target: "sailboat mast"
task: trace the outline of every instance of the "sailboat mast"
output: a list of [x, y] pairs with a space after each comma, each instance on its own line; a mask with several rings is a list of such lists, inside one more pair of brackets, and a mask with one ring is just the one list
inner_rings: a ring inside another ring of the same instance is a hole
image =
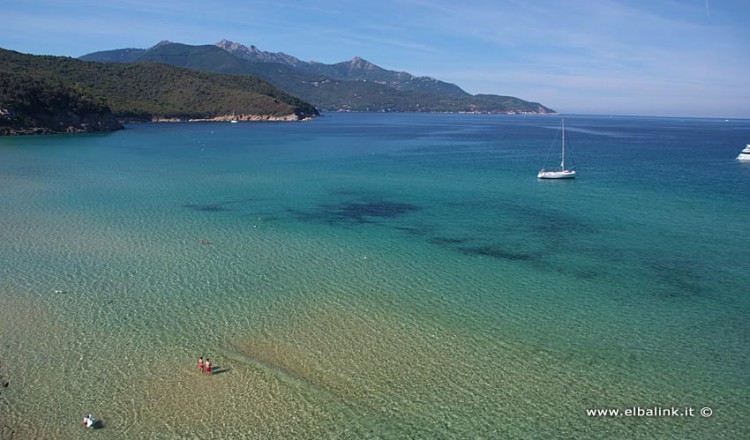
[[562, 160], [561, 164], [562, 170], [563, 172], [565, 169], [565, 134], [564, 121], [564, 117], [562, 120]]

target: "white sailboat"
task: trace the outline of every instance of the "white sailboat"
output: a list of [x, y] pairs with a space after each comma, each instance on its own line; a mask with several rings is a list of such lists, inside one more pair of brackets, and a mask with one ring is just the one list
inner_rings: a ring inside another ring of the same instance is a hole
[[738, 160], [745, 161], [750, 161], [750, 144], [747, 144], [746, 146], [740, 153], [737, 157]]
[[565, 135], [564, 118], [562, 121], [562, 159], [560, 167], [560, 170], [555, 170], [549, 171], [543, 168], [539, 172], [537, 177], [540, 179], [572, 179], [576, 177], [576, 171], [572, 170], [566, 169], [565, 160]]

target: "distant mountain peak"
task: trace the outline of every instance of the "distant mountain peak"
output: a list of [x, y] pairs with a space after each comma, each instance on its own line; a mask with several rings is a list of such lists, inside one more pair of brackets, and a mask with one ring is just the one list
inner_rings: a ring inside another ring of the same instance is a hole
[[[223, 38], [220, 42], [216, 43], [216, 47], [217, 46], [225, 50], [230, 52], [240, 50], [247, 50], [248, 48], [242, 44], [231, 41]], [[251, 46], [252, 49], [255, 50], [255, 46]]]
[[172, 44], [174, 43], [168, 40], [162, 40], [155, 45], [150, 48], [151, 49], [157, 48], [163, 46]]
[[224, 39], [215, 44], [216, 46], [236, 56], [250, 61], [261, 62], [268, 62], [288, 65], [294, 67], [304, 62], [290, 55], [281, 52], [277, 53], [268, 52], [258, 49], [255, 45], [246, 46], [242, 44]]
[[348, 68], [353, 71], [368, 71], [383, 70], [380, 67], [358, 56], [354, 56], [348, 63]]

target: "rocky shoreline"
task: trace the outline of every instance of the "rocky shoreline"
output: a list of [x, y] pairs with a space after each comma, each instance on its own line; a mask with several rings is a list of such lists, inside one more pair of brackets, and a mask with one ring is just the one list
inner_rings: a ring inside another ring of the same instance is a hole
[[109, 132], [124, 129], [123, 125], [115, 118], [107, 106], [89, 106], [93, 108], [83, 110], [70, 103], [62, 102], [54, 106], [26, 105], [16, 109], [8, 108], [0, 108], [0, 136], [29, 135], [64, 134], [102, 132]]
[[188, 122], [230, 122], [234, 120], [241, 122], [294, 122], [310, 120], [313, 118], [306, 116], [301, 116], [294, 113], [280, 116], [250, 114], [232, 115], [224, 115], [211, 118], [198, 118], [176, 117], [165, 118], [161, 117], [145, 118], [118, 118], [115, 124], [90, 124], [84, 123], [76, 125], [71, 125], [54, 129], [49, 127], [24, 127], [0, 126], [0, 136], [46, 135], [55, 134], [74, 134], [117, 131], [124, 128], [123, 124], [140, 123]]
[[311, 118], [306, 117], [301, 117], [298, 115], [294, 113], [280, 116], [265, 115], [249, 114], [227, 115], [223, 115], [210, 118], [181, 118], [177, 117], [167, 118], [152, 118], [150, 122], [230, 122], [234, 120], [241, 122], [264, 122], [268, 121], [279, 122], [294, 122]]
[[54, 130], [48, 127], [24, 127], [20, 128], [6, 127], [0, 127], [0, 136], [13, 136], [36, 135], [65, 134], [78, 134], [85, 133], [108, 132], [119, 130], [124, 128], [120, 123], [116, 128], [102, 129], [97, 128], [93, 129], [85, 126], [69, 126], [59, 130]]

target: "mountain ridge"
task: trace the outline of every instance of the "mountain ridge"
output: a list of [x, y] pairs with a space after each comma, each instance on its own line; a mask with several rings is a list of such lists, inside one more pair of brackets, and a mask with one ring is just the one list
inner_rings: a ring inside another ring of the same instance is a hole
[[555, 111], [539, 103], [526, 101], [516, 97], [495, 95], [471, 95], [456, 85], [425, 76], [418, 77], [405, 72], [390, 71], [357, 56], [348, 61], [334, 64], [326, 64], [313, 61], [307, 62], [282, 52], [274, 53], [261, 50], [253, 45], [247, 46], [225, 39], [215, 44], [194, 46], [177, 43], [160, 43], [142, 52], [126, 49], [96, 52], [81, 56], [81, 60], [117, 62], [153, 62], [169, 64], [198, 70], [258, 76], [291, 94], [313, 104], [321, 110], [336, 111], [404, 111], [502, 113], [507, 114], [534, 113], [549, 114]]
[[[308, 72], [323, 75], [335, 80], [367, 80], [376, 81], [402, 91], [422, 91], [427, 90], [444, 96], [455, 97], [468, 97], [472, 96], [456, 85], [438, 80], [428, 76], [416, 76], [404, 71], [393, 71], [385, 69], [356, 55], [350, 60], [332, 64], [327, 64], [313, 61], [305, 62], [281, 52], [275, 53], [262, 51], [253, 46], [249, 48], [239, 43], [226, 40], [222, 40], [215, 45], [241, 58], [253, 60], [269, 59], [294, 60], [285, 64]], [[257, 54], [248, 57], [248, 53]]]

